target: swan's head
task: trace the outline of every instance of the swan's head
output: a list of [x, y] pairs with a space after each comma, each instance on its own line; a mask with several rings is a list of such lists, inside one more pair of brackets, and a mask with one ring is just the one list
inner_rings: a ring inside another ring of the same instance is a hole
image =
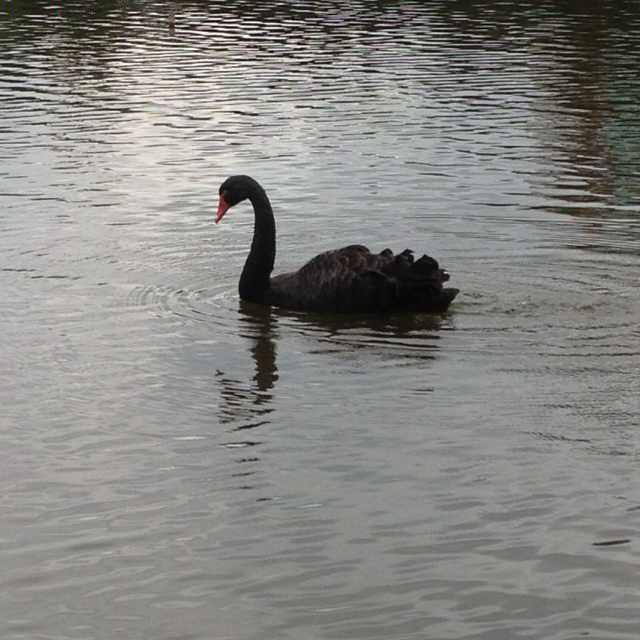
[[250, 197], [252, 190], [257, 184], [252, 178], [242, 175], [228, 177], [222, 184], [219, 189], [219, 202], [215, 222], [218, 224], [228, 209], [237, 204]]

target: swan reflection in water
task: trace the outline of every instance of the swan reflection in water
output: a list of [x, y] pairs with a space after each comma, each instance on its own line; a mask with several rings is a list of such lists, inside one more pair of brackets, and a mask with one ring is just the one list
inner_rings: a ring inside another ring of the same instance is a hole
[[239, 335], [249, 340], [249, 351], [254, 363], [253, 375], [244, 379], [232, 378], [220, 370], [216, 371], [217, 382], [221, 396], [219, 419], [222, 424], [240, 423], [231, 430], [237, 432], [258, 428], [269, 423], [275, 386], [278, 380], [277, 343], [282, 327], [313, 342], [310, 352], [317, 354], [327, 350], [350, 360], [355, 351], [369, 351], [375, 359], [384, 359], [388, 356], [425, 360], [435, 359], [441, 331], [451, 327], [449, 317], [444, 315], [402, 313], [393, 315], [359, 315], [298, 313], [240, 300], [239, 315]]
[[[396, 362], [402, 358], [427, 361], [435, 359], [441, 331], [450, 328], [448, 317], [429, 314], [367, 315], [321, 314], [298, 313], [274, 308], [269, 306], [241, 301], [239, 309], [239, 335], [248, 341], [248, 349], [254, 364], [253, 372], [242, 379], [230, 376], [218, 369], [216, 385], [220, 390], [219, 423], [226, 426], [227, 436], [222, 444], [227, 448], [243, 452], [235, 461], [242, 466], [232, 476], [242, 478], [241, 489], [264, 489], [258, 480], [256, 463], [260, 462], [259, 449], [268, 436], [268, 428], [273, 421], [275, 389], [279, 378], [277, 359], [277, 344], [284, 330], [288, 339], [300, 338], [309, 343], [308, 357], [323, 360], [337, 358], [348, 367], [356, 366], [360, 373], [367, 370], [361, 356], [374, 358], [377, 364], [388, 358]], [[360, 356], [354, 359], [356, 351]]]
[[[250, 343], [249, 351], [255, 363], [255, 371], [250, 379], [240, 380], [229, 376], [220, 370], [216, 370], [217, 386], [220, 390], [219, 421], [221, 425], [234, 425], [226, 430], [233, 435], [225, 439], [222, 445], [226, 448], [243, 452], [235, 461], [241, 466], [231, 475], [235, 478], [241, 478], [241, 489], [256, 489], [262, 487], [256, 476], [257, 471], [255, 464], [261, 461], [256, 452], [262, 441], [259, 435], [260, 428], [271, 423], [270, 415], [273, 411], [272, 390], [278, 378], [276, 359], [277, 320], [273, 318], [269, 307], [242, 303], [239, 314], [240, 326], [240, 335], [247, 338]], [[260, 501], [270, 499], [263, 496]]]
[[272, 315], [270, 307], [241, 302], [239, 315], [240, 323], [240, 335], [250, 341], [250, 353], [255, 364], [255, 370], [250, 382], [229, 377], [220, 370], [215, 371], [221, 391], [220, 422], [224, 424], [241, 421], [232, 431], [240, 431], [259, 427], [267, 422], [266, 418], [273, 410], [271, 404], [273, 387], [278, 378], [276, 358], [277, 319]]

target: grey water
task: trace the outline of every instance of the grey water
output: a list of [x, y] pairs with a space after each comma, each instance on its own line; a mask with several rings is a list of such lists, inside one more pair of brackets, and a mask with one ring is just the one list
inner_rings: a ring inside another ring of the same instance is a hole
[[[640, 13], [635, 2], [295, 2], [9, 1], [0, 2], [0, 637], [5, 640], [204, 639], [637, 639], [640, 626], [640, 301]], [[297, 314], [240, 304], [236, 285], [253, 233], [251, 208], [241, 204], [214, 226], [218, 185], [236, 172], [253, 175], [270, 194], [278, 225], [277, 271], [293, 270], [323, 250], [354, 243], [436, 256], [461, 292], [448, 314], [350, 318]]]

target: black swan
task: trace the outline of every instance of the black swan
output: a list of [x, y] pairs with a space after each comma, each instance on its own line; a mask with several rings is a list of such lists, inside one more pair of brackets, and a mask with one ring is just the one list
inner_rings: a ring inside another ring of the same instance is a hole
[[253, 205], [255, 222], [252, 245], [239, 281], [239, 293], [242, 300], [302, 311], [363, 313], [404, 311], [429, 312], [444, 312], [458, 293], [459, 289], [442, 287], [449, 277], [447, 272], [439, 268], [437, 261], [426, 255], [414, 261], [412, 251], [407, 249], [395, 256], [389, 248], [373, 255], [366, 246], [353, 245], [319, 254], [297, 271], [271, 277], [276, 254], [276, 237], [275, 222], [270, 202], [264, 189], [252, 177], [241, 175], [229, 177], [220, 187], [216, 223], [220, 222], [228, 209], [246, 199]]

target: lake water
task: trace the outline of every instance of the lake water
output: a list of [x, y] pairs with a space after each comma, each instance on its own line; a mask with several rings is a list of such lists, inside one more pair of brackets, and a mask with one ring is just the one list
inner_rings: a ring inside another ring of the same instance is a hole
[[[34, 2], [0, 1], [0, 349], [0, 505], [0, 635], [4, 640], [225, 639], [636, 640], [640, 627], [640, 298], [640, 17], [636, 3], [520, 2], [188, 2], [98, 1]], [[236, 172], [253, 175], [268, 189], [279, 225], [276, 273], [296, 268], [320, 251], [352, 243], [432, 254], [448, 269], [461, 292], [447, 315], [350, 318], [311, 316], [239, 304], [237, 282], [251, 239], [253, 220], [248, 204], [233, 209], [220, 225], [213, 225], [219, 183]]]

